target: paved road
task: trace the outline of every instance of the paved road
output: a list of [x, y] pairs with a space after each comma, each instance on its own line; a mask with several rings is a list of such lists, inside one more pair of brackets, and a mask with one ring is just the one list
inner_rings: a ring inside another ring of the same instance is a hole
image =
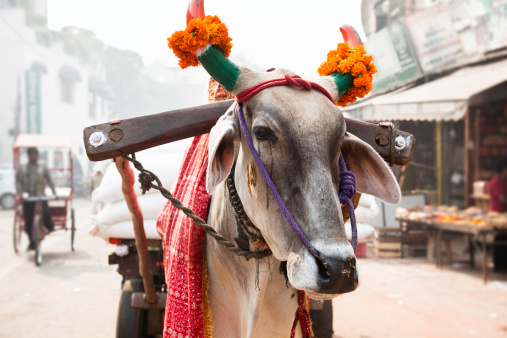
[[42, 266], [37, 268], [33, 260], [33, 252], [26, 253], [27, 240], [24, 236], [19, 255], [14, 254], [12, 243], [12, 211], [0, 211], [0, 337], [74, 337], [114, 337], [121, 276], [117, 274], [114, 266], [107, 265], [107, 256], [115, 248], [101, 239], [90, 236], [87, 232], [89, 225], [88, 216], [91, 203], [82, 199], [75, 199], [77, 234], [74, 253], [70, 249], [70, 233], [56, 232], [47, 237], [42, 244], [43, 260]]
[[507, 274], [493, 274], [488, 284], [484, 286], [479, 268], [472, 270], [468, 266], [460, 264], [446, 266], [443, 270], [437, 269], [425, 259], [360, 259], [359, 264], [362, 281], [360, 286], [355, 292], [333, 299], [335, 337], [358, 338], [383, 337], [402, 338], [477, 337], [484, 338], [507, 337]]

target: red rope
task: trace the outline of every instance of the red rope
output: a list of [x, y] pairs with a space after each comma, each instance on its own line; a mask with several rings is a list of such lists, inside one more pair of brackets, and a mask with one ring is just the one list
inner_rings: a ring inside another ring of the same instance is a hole
[[333, 99], [327, 90], [319, 84], [302, 79], [299, 75], [294, 75], [284, 74], [284, 78], [273, 79], [262, 82], [247, 89], [236, 96], [236, 101], [239, 103], [243, 102], [249, 99], [261, 91], [267, 88], [275, 86], [291, 85], [296, 87], [303, 88], [309, 91], [313, 88], [320, 91], [329, 99], [334, 103]]
[[311, 300], [306, 297], [305, 291], [298, 290], [298, 307], [293, 325], [291, 332], [291, 338], [295, 337], [297, 322], [299, 321], [301, 327], [302, 333], [303, 338], [313, 338], [313, 333], [310, 316], [309, 309]]

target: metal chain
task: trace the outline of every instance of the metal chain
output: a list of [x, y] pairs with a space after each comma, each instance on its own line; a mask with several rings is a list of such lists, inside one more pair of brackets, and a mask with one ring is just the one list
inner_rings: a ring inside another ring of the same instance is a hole
[[[172, 203], [174, 207], [183, 211], [183, 213], [191, 219], [195, 225], [205, 230], [207, 234], [211, 236], [219, 243], [225, 246], [230, 251], [248, 260], [252, 258], [260, 259], [271, 254], [271, 250], [258, 251], [254, 252], [248, 251], [244, 251], [239, 248], [219, 234], [203, 220], [199, 217], [190, 209], [184, 205], [177, 199], [166, 189], [162, 185], [160, 179], [150, 171], [145, 169], [140, 162], [135, 159], [135, 154], [132, 158], [126, 155], [122, 155], [122, 157], [133, 163], [134, 167], [140, 172], [139, 177], [143, 194], [151, 188], [161, 191], [159, 192]], [[151, 183], [156, 180], [156, 184]]]

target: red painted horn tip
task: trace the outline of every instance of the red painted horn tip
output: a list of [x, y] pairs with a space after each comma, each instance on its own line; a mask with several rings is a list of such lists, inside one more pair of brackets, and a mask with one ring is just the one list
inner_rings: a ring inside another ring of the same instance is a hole
[[348, 25], [344, 25], [340, 27], [340, 31], [343, 37], [344, 41], [348, 43], [351, 47], [355, 47], [359, 45], [362, 45], [362, 42], [356, 30], [352, 27]]
[[188, 26], [189, 21], [195, 18], [199, 18], [203, 19], [205, 18], [204, 5], [204, 0], [190, 0], [189, 5], [187, 9], [186, 19], [186, 23]]

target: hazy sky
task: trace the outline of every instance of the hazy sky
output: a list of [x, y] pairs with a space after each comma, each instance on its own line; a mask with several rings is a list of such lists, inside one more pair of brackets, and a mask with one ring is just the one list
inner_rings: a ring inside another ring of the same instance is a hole
[[[360, 0], [257, 0], [253, 1], [215, 0], [205, 0], [205, 10], [207, 15], [217, 15], [228, 27], [233, 44], [231, 59], [243, 57], [265, 69], [273, 67], [283, 67], [291, 69], [303, 76], [317, 76], [317, 68], [325, 59], [328, 51], [336, 48], [337, 43], [343, 41], [338, 27], [346, 23], [356, 28], [364, 39], [360, 11]], [[49, 28], [55, 30], [71, 25], [90, 29], [107, 44], [124, 49], [130, 49], [141, 54], [146, 63], [162, 59], [172, 65], [177, 65], [177, 61], [168, 47], [166, 38], [174, 32], [186, 28], [185, 17], [188, 4], [187, 0], [58, 0], [48, 0], [48, 14]]]

